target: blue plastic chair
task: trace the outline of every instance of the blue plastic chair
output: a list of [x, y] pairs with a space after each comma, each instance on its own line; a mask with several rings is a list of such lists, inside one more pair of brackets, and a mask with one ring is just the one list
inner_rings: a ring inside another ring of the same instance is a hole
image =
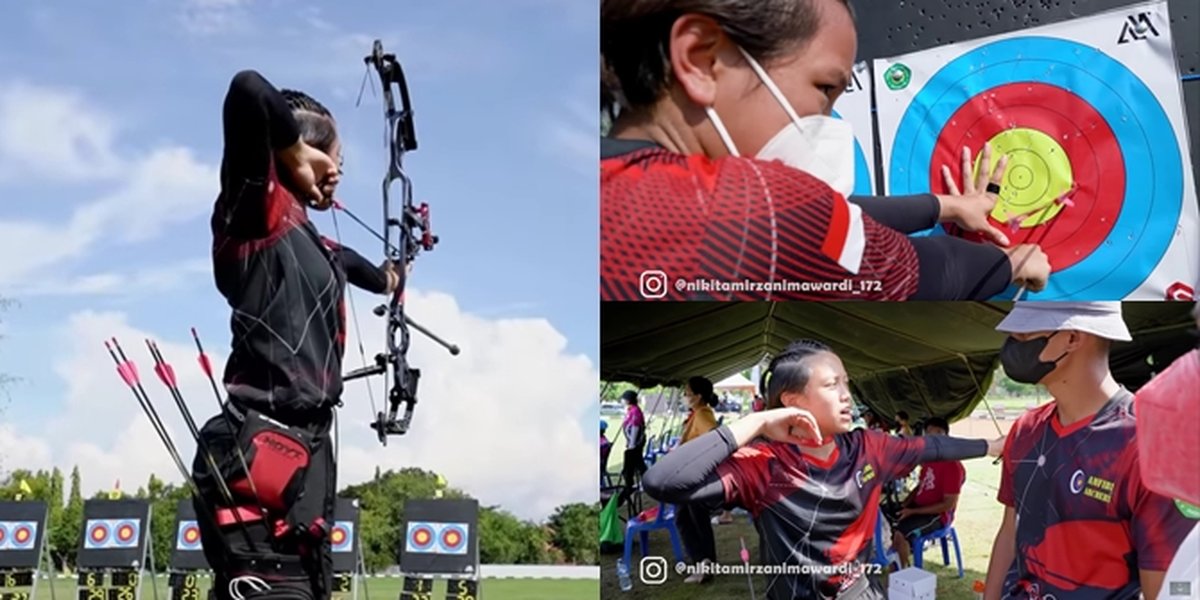
[[640, 553], [646, 557], [649, 546], [649, 532], [656, 530], [665, 529], [669, 535], [676, 562], [682, 562], [684, 558], [679, 534], [676, 524], [675, 504], [660, 504], [655, 520], [644, 522], [637, 518], [632, 518], [626, 524], [623, 561], [626, 566], [632, 569], [631, 563], [632, 547], [635, 534], [638, 536]]
[[948, 540], [953, 542], [958, 570], [958, 578], [964, 578], [964, 573], [959, 540], [953, 525], [953, 513], [952, 511], [950, 524], [942, 528], [915, 539], [912, 544], [915, 567], [922, 568], [924, 547], [927, 542], [940, 541], [943, 557], [943, 562], [946, 567], [950, 565], [948, 546]]
[[871, 563], [889, 569], [891, 565], [895, 565], [897, 569], [901, 568], [898, 554], [894, 549], [890, 547], [890, 539], [885, 539], [883, 531], [883, 523], [885, 518], [881, 508], [877, 508], [877, 518], [873, 542], [874, 552]]

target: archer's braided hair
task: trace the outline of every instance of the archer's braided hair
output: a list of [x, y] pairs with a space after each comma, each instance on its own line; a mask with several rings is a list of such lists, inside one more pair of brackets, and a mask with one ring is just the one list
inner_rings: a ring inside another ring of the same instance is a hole
[[811, 375], [811, 371], [807, 363], [809, 358], [824, 352], [833, 352], [829, 346], [816, 340], [806, 339], [791, 343], [780, 353], [772, 359], [766, 371], [761, 377], [759, 387], [760, 395], [766, 399], [768, 410], [783, 407], [781, 397], [784, 392], [798, 392], [805, 388]]
[[310, 96], [303, 92], [287, 89], [279, 90], [292, 111], [300, 130], [300, 138], [307, 144], [323, 152], [328, 153], [337, 137], [332, 115], [326, 107]]

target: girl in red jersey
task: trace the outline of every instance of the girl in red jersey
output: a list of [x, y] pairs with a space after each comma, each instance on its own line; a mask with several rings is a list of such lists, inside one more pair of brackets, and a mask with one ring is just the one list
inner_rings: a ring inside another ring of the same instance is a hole
[[[847, 123], [828, 116], [847, 82], [857, 50], [853, 17], [846, 0], [601, 0], [602, 99], [615, 120], [601, 144], [601, 299], [844, 299], [877, 300], [990, 298], [1015, 282], [1042, 290], [1051, 270], [1046, 255], [1035, 245], [1013, 245], [987, 222], [1003, 172], [984, 169], [973, 180], [970, 154], [964, 155], [962, 195], [947, 169], [942, 169], [953, 195], [883, 198], [849, 197], [853, 175], [853, 138]], [[982, 234], [1000, 246], [947, 236], [905, 237], [945, 221]], [[982, 165], [990, 165], [990, 150], [985, 147]]]
[[753, 515], [760, 536], [761, 564], [792, 566], [788, 574], [767, 577], [767, 599], [882, 598], [882, 592], [864, 574], [883, 484], [906, 473], [921, 463], [999, 455], [1004, 441], [968, 440], [943, 436], [899, 438], [874, 430], [853, 429], [848, 378], [839, 357], [820, 342], [804, 341], [794, 343], [773, 359], [761, 385], [769, 408], [709, 432], [663, 456], [645, 475], [642, 482], [647, 493], [661, 502], [747, 508]]

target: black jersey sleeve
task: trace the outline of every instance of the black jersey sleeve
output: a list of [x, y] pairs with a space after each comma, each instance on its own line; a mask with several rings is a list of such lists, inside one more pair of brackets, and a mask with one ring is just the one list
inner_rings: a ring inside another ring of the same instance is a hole
[[1012, 267], [1008, 256], [998, 247], [944, 235], [912, 238], [911, 243], [916, 252], [919, 266], [919, 278], [917, 290], [910, 300], [987, 300], [1004, 291], [1012, 281]]
[[299, 128], [282, 94], [260, 74], [252, 70], [244, 70], [234, 75], [224, 101], [223, 112], [224, 147], [221, 171], [221, 198], [219, 208], [223, 210], [225, 234], [247, 238], [267, 237], [278, 225], [276, 217], [284, 212], [279, 207], [269, 206], [271, 178], [274, 153], [292, 145], [299, 139]]
[[717, 466], [732, 455], [738, 448], [732, 434], [727, 426], [721, 426], [675, 448], [658, 460], [643, 476], [643, 487], [650, 496], [662, 502], [675, 503], [696, 503], [710, 505], [723, 503], [726, 496], [723, 484], [717, 473]]
[[934, 194], [921, 194], [905, 196], [850, 196], [848, 200], [860, 206], [866, 214], [879, 223], [892, 229], [908, 234], [932, 228], [937, 224], [940, 211], [940, 203]]

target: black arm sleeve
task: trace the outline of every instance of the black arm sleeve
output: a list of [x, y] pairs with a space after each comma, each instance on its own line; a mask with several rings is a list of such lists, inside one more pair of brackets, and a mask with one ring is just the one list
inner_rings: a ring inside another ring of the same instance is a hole
[[274, 152], [292, 146], [299, 138], [299, 128], [283, 96], [260, 74], [252, 70], [244, 70], [234, 76], [224, 101], [223, 112], [224, 150], [221, 171], [222, 197], [226, 205], [228, 227], [249, 236], [265, 235], [267, 225], [265, 199], [267, 188], [267, 178]]
[[386, 293], [388, 281], [386, 273], [383, 269], [373, 264], [349, 247], [340, 246], [339, 252], [347, 274], [347, 282], [372, 293], [381, 294]]
[[646, 493], [660, 502], [677, 503], [697, 503], [712, 506], [723, 503], [725, 499], [724, 487], [716, 472], [717, 466], [737, 450], [737, 445], [732, 433], [727, 426], [723, 425], [677, 447], [662, 457], [644, 474], [642, 482]]
[[940, 212], [940, 203], [934, 194], [921, 194], [905, 196], [850, 196], [847, 200], [857, 205], [874, 220], [892, 229], [907, 234], [925, 230], [937, 225]]
[[910, 238], [919, 262], [919, 280], [917, 292], [908, 300], [986, 300], [1005, 290], [1012, 281], [1012, 266], [1007, 255], [1000, 248], [987, 244], [977, 243], [949, 236], [935, 236]]
[[988, 447], [988, 440], [976, 439], [966, 439], [943, 436], [925, 436], [926, 443], [921, 455], [919, 462], [954, 461], [982, 457], [987, 455]]

